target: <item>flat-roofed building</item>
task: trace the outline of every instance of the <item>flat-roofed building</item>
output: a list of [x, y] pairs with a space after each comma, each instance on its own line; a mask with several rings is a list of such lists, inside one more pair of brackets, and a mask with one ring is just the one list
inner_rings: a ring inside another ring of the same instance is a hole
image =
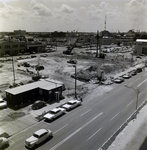
[[51, 82], [47, 80], [43, 80], [42, 78], [42, 80], [35, 82], [24, 85], [10, 89], [6, 90], [6, 98], [8, 105], [19, 106], [23, 104], [24, 105], [28, 103], [33, 102], [37, 100], [43, 100], [49, 102], [54, 102], [60, 100], [60, 97], [62, 97], [62, 84], [54, 83], [56, 82]]
[[19, 55], [17, 54], [22, 53], [26, 51], [26, 42], [24, 41], [6, 41], [2, 40], [1, 42], [0, 40], [0, 57], [2, 57], [6, 55], [12, 55], [10, 56], [15, 55]]
[[134, 51], [137, 55], [146, 54], [147, 54], [147, 39], [137, 39], [136, 42], [135, 47], [135, 51]]

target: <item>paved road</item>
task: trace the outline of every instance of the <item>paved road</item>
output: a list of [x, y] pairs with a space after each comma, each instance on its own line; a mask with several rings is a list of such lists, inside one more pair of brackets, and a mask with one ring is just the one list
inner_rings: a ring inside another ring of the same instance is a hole
[[134, 90], [126, 87], [125, 88], [124, 84], [131, 86], [136, 89], [136, 88], [140, 89], [138, 106], [145, 100], [147, 96], [146, 92], [147, 88], [147, 82], [146, 75], [147, 77], [147, 72], [143, 72], [138, 74], [130, 79], [126, 79], [124, 83], [116, 85], [115, 83], [114, 88], [110, 92], [103, 95], [104, 96], [97, 97], [95, 93], [99, 91], [94, 90], [92, 94], [88, 95], [84, 100], [83, 105], [69, 112], [63, 116], [50, 123], [44, 122], [45, 121], [40, 122], [34, 126], [27, 129], [16, 135], [11, 138], [10, 145], [11, 146], [6, 149], [11, 150], [20, 150], [26, 149], [24, 145], [25, 139], [29, 137], [32, 133], [38, 129], [43, 128], [48, 128], [52, 130], [54, 134], [54, 136], [51, 140], [47, 141], [35, 149], [40, 150], [70, 150], [82, 150], [80, 149], [89, 150], [96, 150], [101, 147], [106, 140], [120, 127], [133, 112], [136, 106], [136, 94]]

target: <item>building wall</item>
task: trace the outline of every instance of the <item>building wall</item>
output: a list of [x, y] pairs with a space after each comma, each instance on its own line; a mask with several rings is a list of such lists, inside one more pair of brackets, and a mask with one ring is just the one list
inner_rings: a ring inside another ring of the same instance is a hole
[[25, 42], [17, 42], [5, 41], [1, 41], [0, 44], [0, 57], [2, 57], [6, 55], [7, 54], [12, 56], [13, 55], [18, 55], [18, 54], [26, 51], [26, 46]]
[[53, 102], [57, 101], [57, 98], [55, 93], [58, 92], [59, 98], [62, 96], [62, 86], [60, 87], [58, 87], [54, 89], [48, 90], [43, 89], [39, 88], [35, 88], [35, 89], [24, 92], [14, 95], [10, 93], [6, 92], [6, 99], [8, 104], [8, 108], [10, 106], [21, 107], [21, 104], [23, 108], [23, 105], [27, 105], [27, 104], [35, 102], [37, 100], [43, 100], [47, 102]]
[[139, 55], [143, 54], [147, 54], [147, 42], [136, 42], [135, 49], [136, 54]]
[[16, 106], [14, 105], [19, 105], [27, 103], [36, 101], [38, 99], [39, 95], [39, 88], [38, 88], [25, 92], [15, 95], [11, 94], [6, 92], [6, 97], [8, 105], [10, 104]]

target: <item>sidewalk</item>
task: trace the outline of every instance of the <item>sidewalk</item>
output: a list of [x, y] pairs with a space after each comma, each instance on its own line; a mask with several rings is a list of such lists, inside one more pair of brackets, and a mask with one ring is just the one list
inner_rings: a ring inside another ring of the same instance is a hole
[[22, 111], [26, 112], [26, 108], [27, 110], [27, 112], [24, 116], [17, 119], [12, 120], [14, 121], [9, 121], [0, 123], [0, 135], [6, 136], [7, 137], [12, 136], [17, 133], [37, 123], [39, 121], [35, 118], [38, 116], [42, 114], [44, 113], [42, 112], [46, 112], [65, 103], [71, 99], [66, 97], [66, 98], [57, 103], [54, 103], [50, 105], [49, 104], [45, 107], [41, 109], [37, 110], [32, 110], [29, 105], [27, 109], [26, 107], [18, 111]]

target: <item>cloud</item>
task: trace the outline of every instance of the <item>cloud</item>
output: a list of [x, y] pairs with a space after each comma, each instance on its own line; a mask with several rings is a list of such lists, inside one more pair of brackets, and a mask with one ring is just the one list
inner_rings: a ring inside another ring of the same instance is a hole
[[32, 0], [30, 4], [32, 9], [35, 10], [38, 15], [43, 16], [51, 16], [52, 14], [51, 10], [48, 8], [43, 4], [39, 3], [34, 0]]
[[105, 2], [101, 2], [100, 6], [101, 8], [105, 8], [109, 5]]
[[98, 8], [94, 5], [92, 3], [89, 7], [90, 10], [96, 10]]
[[62, 4], [60, 10], [62, 11], [60, 12], [69, 13], [74, 13], [75, 11], [75, 9], [65, 4]]
[[80, 6], [80, 10], [84, 10], [82, 11], [86, 10], [86, 7], [82, 6], [81, 8]]
[[[8, 18], [12, 20], [16, 19], [15, 20], [15, 22], [17, 17], [17, 21], [22, 18], [23, 18], [28, 15], [28, 11], [25, 10], [20, 7], [18, 8], [12, 7], [11, 5], [7, 5], [7, 4], [2, 2], [1, 0], [0, 3], [0, 8], [1, 6], [0, 12], [0, 16], [4, 18]], [[1, 7], [2, 6], [4, 7]]]
[[5, 8], [6, 7], [6, 3], [4, 1], [0, 1], [0, 8]]
[[87, 13], [88, 19], [92, 20], [96, 20], [101, 19], [101, 15], [102, 11], [98, 9], [96, 10], [91, 10], [87, 11]]
[[132, 26], [132, 28], [139, 28], [141, 24], [145, 24], [147, 12], [147, 4], [145, 0], [144, 2], [144, 0], [140, 2], [136, 0], [131, 0], [130, 2], [126, 4], [126, 11], [128, 15], [127, 16], [128, 20], [131, 22]]

